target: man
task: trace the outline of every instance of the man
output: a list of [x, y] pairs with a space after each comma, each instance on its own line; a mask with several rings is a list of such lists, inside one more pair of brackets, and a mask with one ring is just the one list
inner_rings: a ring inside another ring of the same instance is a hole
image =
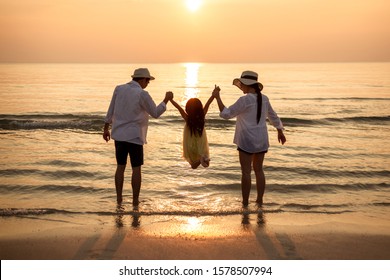
[[115, 176], [115, 184], [118, 204], [122, 202], [122, 194], [124, 179], [124, 174], [127, 162], [127, 156], [130, 155], [130, 160], [132, 168], [132, 179], [131, 181], [133, 193], [133, 206], [139, 205], [139, 195], [141, 187], [141, 166], [144, 162], [143, 146], [146, 142], [146, 138], [148, 126], [149, 116], [157, 118], [163, 114], [166, 110], [166, 105], [173, 97], [173, 92], [167, 92], [163, 101], [157, 106], [147, 91], [143, 90], [148, 86], [150, 80], [156, 79], [151, 76], [147, 68], [141, 68], [135, 70], [132, 76], [132, 81], [123, 85], [118, 85], [115, 89], [105, 120], [103, 138], [108, 142], [111, 137], [109, 129], [110, 124], [112, 124], [112, 137], [115, 141], [115, 145], [117, 165]]

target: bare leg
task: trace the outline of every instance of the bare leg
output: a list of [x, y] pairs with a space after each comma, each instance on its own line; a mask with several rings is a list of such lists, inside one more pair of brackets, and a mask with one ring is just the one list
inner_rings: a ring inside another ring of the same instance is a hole
[[132, 182], [133, 198], [133, 205], [136, 206], [139, 204], [139, 197], [141, 186], [141, 166], [137, 167], [133, 167], [132, 170], [132, 179], [131, 184]]
[[259, 153], [261, 154], [256, 154], [254, 155], [253, 164], [253, 168], [255, 172], [256, 178], [257, 193], [257, 197], [256, 202], [261, 206], [263, 203], [263, 197], [265, 190], [266, 183], [263, 168], [263, 163], [265, 154], [263, 153]]
[[124, 174], [126, 167], [126, 165], [117, 165], [117, 167], [115, 175], [115, 182], [117, 198], [117, 203], [122, 203], [122, 195], [124, 179]]
[[249, 204], [249, 197], [251, 189], [251, 179], [252, 159], [252, 155], [246, 153], [241, 151], [239, 151], [239, 158], [241, 167], [242, 177], [241, 175], [241, 180], [242, 196], [243, 200], [242, 202], [245, 207]]

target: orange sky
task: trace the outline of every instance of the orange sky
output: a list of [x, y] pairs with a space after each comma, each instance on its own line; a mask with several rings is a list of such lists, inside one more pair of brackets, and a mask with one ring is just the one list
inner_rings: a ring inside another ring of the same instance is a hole
[[192, 12], [186, 7], [186, 0], [63, 0], [0, 0], [0, 62], [122, 62], [126, 63], [153, 62], [321, 62], [368, 61], [390, 61], [390, 0], [202, 0], [198, 11]]

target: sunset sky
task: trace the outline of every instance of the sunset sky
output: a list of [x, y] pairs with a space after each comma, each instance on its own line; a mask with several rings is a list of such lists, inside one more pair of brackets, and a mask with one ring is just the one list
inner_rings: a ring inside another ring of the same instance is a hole
[[0, 0], [0, 62], [121, 62], [126, 63], [153, 62], [334, 62], [365, 61], [390, 61], [390, 0], [191, 0], [55, 0]]

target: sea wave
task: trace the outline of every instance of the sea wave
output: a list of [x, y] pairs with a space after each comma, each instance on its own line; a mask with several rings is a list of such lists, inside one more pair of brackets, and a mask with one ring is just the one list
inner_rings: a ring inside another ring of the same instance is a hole
[[151, 210], [141, 211], [136, 208], [130, 208], [133, 210], [126, 210], [123, 206], [113, 210], [114, 211], [88, 211], [82, 212], [51, 208], [4, 208], [0, 209], [0, 217], [26, 217], [48, 215], [87, 215], [110, 216], [117, 216], [128, 215], [140, 217], [141, 216], [195, 216], [199, 217], [206, 216], [222, 216], [260, 214], [260, 215], [268, 213], [306, 213], [329, 214], [338, 214], [354, 212], [354, 210], [348, 209], [346, 205], [313, 205], [291, 204], [267, 206], [267, 203], [263, 207], [252, 209], [243, 207], [236, 210], [219, 211], [205, 210], [198, 210], [180, 211], [174, 210], [170, 211], [169, 209], [158, 211]]
[[[37, 130], [41, 129], [48, 130], [78, 130], [90, 132], [101, 132], [104, 121], [104, 114], [55, 114], [50, 113], [46, 114], [28, 114], [14, 115], [0, 114], [0, 130]], [[343, 123], [370, 124], [379, 124], [383, 125], [390, 122], [390, 116], [357, 116], [353, 117], [333, 118], [308, 119], [310, 118], [281, 118], [285, 127], [316, 126], [331, 125]], [[220, 128], [233, 127], [236, 121], [232, 120], [224, 120], [216, 116], [207, 118], [206, 125], [210, 128]], [[151, 125], [158, 125], [167, 126], [167, 125], [183, 123], [181, 116], [163, 116], [159, 119], [150, 119]]]
[[60, 194], [64, 193], [71, 194], [91, 194], [95, 193], [97, 194], [108, 193], [112, 191], [108, 189], [102, 188], [90, 187], [78, 185], [63, 185], [48, 184], [44, 185], [0, 185], [0, 194], [20, 194], [43, 193], [56, 193]]
[[[389, 190], [390, 184], [386, 183], [381, 183], [377, 184], [267, 184], [267, 192], [288, 194], [293, 193], [324, 193], [322, 194], [349, 191], [359, 192], [362, 191], [372, 191]], [[113, 190], [110, 188], [102, 188], [90, 186], [74, 185], [65, 185], [48, 184], [44, 185], [0, 185], [0, 194], [30, 194], [34, 192], [42, 193], [53, 192], [60, 194], [64, 193], [71, 194], [111, 194]], [[196, 192], [219, 193], [229, 191], [235, 191], [240, 188], [240, 184], [206, 184], [199, 186], [183, 186], [179, 189], [181, 190], [185, 189], [186, 192]], [[163, 190], [147, 190], [163, 197], [173, 195], [171, 192], [167, 192]]]
[[73, 212], [69, 211], [57, 209], [47, 208], [6, 208], [4, 209], [0, 209], [0, 217], [22, 216], [37, 216], [41, 215], [58, 214], [69, 214]]
[[362, 178], [389, 178], [390, 174], [390, 170], [361, 170], [353, 168], [349, 169], [334, 169], [310, 167], [298, 167], [300, 168], [292, 167], [285, 167], [268, 166], [264, 169], [270, 172], [278, 172], [281, 174], [285, 174], [287, 173], [295, 175], [303, 175], [307, 177], [335, 178], [343, 177]]
[[336, 100], [341, 100], [346, 101], [351, 100], [357, 100], [366, 101], [371, 100], [386, 101], [390, 101], [390, 98], [383, 97], [385, 98], [379, 97], [284, 97], [279, 99], [286, 100], [308, 100], [317, 101]]
[[82, 170], [73, 169], [71, 170], [52, 170], [54, 171], [35, 169], [4, 169], [0, 171], [0, 176], [8, 177], [25, 176], [40, 176], [57, 179], [57, 178], [66, 179], [92, 179], [90, 178], [99, 179], [106, 179], [107, 177], [101, 173], [97, 172], [93, 172]]
[[49, 130], [62, 130], [69, 129], [73, 130], [92, 131], [101, 131], [103, 126], [103, 121], [104, 117], [100, 115], [78, 114], [24, 114], [22, 115], [0, 115], [0, 129], [5, 130], [36, 130], [40, 129]]

